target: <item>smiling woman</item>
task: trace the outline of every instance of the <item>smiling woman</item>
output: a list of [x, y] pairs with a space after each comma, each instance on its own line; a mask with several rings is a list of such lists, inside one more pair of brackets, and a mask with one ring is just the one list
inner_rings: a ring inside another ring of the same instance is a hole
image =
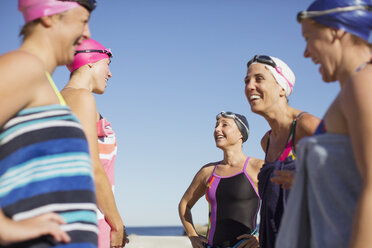
[[106, 48], [98, 42], [92, 39], [88, 39], [83, 41], [76, 50], [73, 62], [67, 66], [71, 74], [70, 80], [61, 92], [67, 103], [80, 120], [88, 140], [90, 153], [92, 158], [95, 178], [97, 204], [100, 211], [98, 217], [99, 223], [99, 248], [120, 247], [124, 247], [128, 241], [123, 222], [118, 211], [113, 194], [114, 182], [114, 163], [116, 156], [116, 138], [110, 123], [104, 118], [100, 114], [97, 109], [94, 97], [92, 93], [103, 94], [107, 86], [107, 81], [112, 75], [109, 66], [112, 55], [111, 50]]
[[97, 247], [97, 228], [95, 191], [87, 140], [77, 118], [72, 113], [57, 90], [51, 77], [57, 65], [71, 63], [76, 45], [90, 36], [88, 25], [91, 9], [74, 1], [65, 2], [54, 0], [18, 0], [18, 6], [24, 17], [27, 31], [20, 48], [0, 56], [0, 72], [2, 76], [0, 91], [4, 94], [0, 99], [0, 106], [8, 106], [0, 115], [0, 219], [0, 244], [15, 243], [11, 247], [25, 248], [30, 247], [60, 247], [66, 245], [70, 247], [92, 248]]
[[315, 64], [320, 64], [320, 72], [324, 82], [338, 81], [340, 86], [340, 92], [328, 109], [314, 136], [305, 140], [299, 145], [298, 172], [288, 203], [288, 209], [283, 217], [283, 227], [279, 231], [277, 247], [286, 247], [316, 247], [369, 247], [372, 242], [371, 230], [372, 216], [371, 212], [372, 200], [372, 158], [371, 154], [372, 144], [372, 101], [370, 95], [372, 88], [371, 80], [372, 74], [371, 46], [368, 42], [372, 29], [372, 0], [316, 0], [306, 10], [298, 13], [298, 19], [302, 27], [302, 33], [306, 41], [305, 57], [311, 58]]
[[[179, 204], [179, 212], [181, 220], [194, 248], [211, 247], [236, 247], [240, 246], [251, 247], [258, 247], [258, 239], [256, 233], [256, 218], [258, 213], [260, 202], [260, 198], [257, 189], [257, 175], [262, 165], [263, 161], [243, 154], [242, 145], [248, 138], [249, 134], [249, 127], [246, 118], [242, 115], [230, 112], [221, 112], [216, 116], [217, 121], [214, 133], [216, 146], [224, 152], [224, 157], [222, 161], [209, 163], [201, 168], [182, 198]], [[208, 202], [210, 211], [209, 216], [209, 224], [207, 238], [198, 235], [193, 224], [191, 214], [191, 209], [194, 205], [204, 194]]]
[[284, 62], [277, 58], [271, 56], [261, 55], [256, 55], [253, 59], [248, 62], [248, 68], [245, 80], [245, 93], [249, 103], [253, 112], [262, 116], [266, 119], [271, 128], [264, 136], [261, 141], [262, 148], [265, 153], [265, 162], [258, 176], [259, 181], [258, 186], [259, 192], [262, 200], [259, 236], [260, 240], [260, 247], [270, 248], [275, 246], [275, 240], [280, 224], [289, 190], [293, 182], [295, 166], [295, 157], [296, 146], [300, 139], [313, 134], [316, 128], [319, 123], [319, 119], [307, 113], [289, 106], [287, 98], [292, 92], [295, 81], [295, 76], [291, 69]]

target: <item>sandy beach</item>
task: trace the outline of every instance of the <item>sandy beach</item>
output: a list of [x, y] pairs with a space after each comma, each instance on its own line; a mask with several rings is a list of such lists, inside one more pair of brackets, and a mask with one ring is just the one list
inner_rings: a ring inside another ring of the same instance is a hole
[[129, 248], [175, 248], [173, 247], [182, 248], [192, 248], [191, 244], [189, 240], [186, 236], [146, 236], [131, 234], [133, 235], [129, 235], [129, 237], [130, 243], [124, 247]]

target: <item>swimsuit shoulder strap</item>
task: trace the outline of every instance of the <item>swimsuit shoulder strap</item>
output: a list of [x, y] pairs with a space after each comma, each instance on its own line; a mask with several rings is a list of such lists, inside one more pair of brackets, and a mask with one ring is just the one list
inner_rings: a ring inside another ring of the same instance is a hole
[[248, 162], [250, 158], [249, 156], [248, 156], [245, 162], [243, 169], [244, 172], [246, 172], [246, 168], [248, 164]]
[[291, 143], [293, 151], [295, 152], [295, 138], [296, 128], [297, 120], [304, 114], [308, 112], [302, 112], [298, 114], [295, 119], [292, 123], [291, 133], [290, 135], [290, 139], [292, 139], [292, 145]]
[[216, 163], [216, 164], [211, 175], [211, 176], [215, 175], [215, 172], [219, 164], [220, 163]]
[[[295, 154], [295, 145], [294, 147], [295, 141], [295, 133], [297, 121], [305, 112], [300, 112], [293, 121], [291, 125], [290, 133], [289, 134], [285, 147], [283, 151], [280, 155], [276, 160], [283, 160], [289, 153], [290, 155], [291, 149]], [[265, 152], [265, 161], [266, 161], [268, 150], [270, 142], [270, 136], [271, 130], [270, 130], [267, 144]]]
[[65, 106], [67, 105], [63, 97], [58, 90], [50, 74], [48, 73], [50, 72], [46, 72], [46, 75], [49, 82], [57, 96], [61, 105]]
[[268, 134], [268, 138], [265, 150], [265, 162], [266, 160], [268, 151], [270, 142], [270, 135], [272, 131], [273, 130], [270, 130], [266, 133]]

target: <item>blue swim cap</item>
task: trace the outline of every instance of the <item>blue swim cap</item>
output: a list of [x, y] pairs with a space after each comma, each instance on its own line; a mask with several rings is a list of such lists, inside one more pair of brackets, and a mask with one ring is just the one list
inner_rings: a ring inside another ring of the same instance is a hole
[[361, 38], [368, 42], [372, 27], [372, 0], [316, 0], [308, 7], [307, 11], [298, 12], [297, 20], [300, 22], [306, 18], [310, 18], [326, 26], [344, 30], [345, 31]]

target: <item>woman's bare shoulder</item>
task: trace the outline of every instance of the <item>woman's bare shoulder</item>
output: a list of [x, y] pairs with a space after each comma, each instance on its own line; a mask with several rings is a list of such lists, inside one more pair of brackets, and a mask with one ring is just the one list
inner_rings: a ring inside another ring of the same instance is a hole
[[3, 78], [1, 83], [15, 86], [20, 85], [24, 85], [22, 87], [35, 86], [39, 83], [43, 83], [46, 79], [46, 69], [44, 65], [40, 59], [30, 53], [19, 50], [15, 50], [0, 56], [0, 74]]
[[297, 120], [296, 129], [296, 135], [298, 138], [296, 137], [296, 140], [298, 140], [302, 138], [304, 137], [313, 135], [320, 122], [320, 119], [311, 114], [306, 112], [307, 113], [302, 114]]
[[211, 175], [215, 167], [219, 162], [211, 162], [207, 164], [204, 165], [204, 167], [203, 165], [199, 171], [202, 174]]
[[260, 170], [262, 167], [264, 163], [264, 160], [258, 158], [252, 157], [251, 156], [249, 162], [251, 167], [256, 170]]
[[74, 89], [76, 88], [64, 88], [61, 92], [62, 96], [64, 97], [68, 104], [69, 104], [90, 105], [95, 104], [95, 99], [93, 95], [89, 90], [82, 88]]
[[199, 180], [205, 182], [203, 183], [207, 183], [208, 180], [211, 176], [215, 167], [218, 163], [214, 162], [213, 162], [206, 164], [203, 166], [201, 168], [197, 173], [195, 177], [196, 178]]

